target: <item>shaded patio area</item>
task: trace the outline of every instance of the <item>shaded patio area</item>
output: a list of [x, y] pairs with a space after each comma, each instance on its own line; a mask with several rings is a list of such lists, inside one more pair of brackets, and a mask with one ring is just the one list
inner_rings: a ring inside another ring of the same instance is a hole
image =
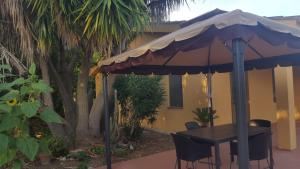
[[[175, 166], [176, 155], [175, 154], [175, 150], [170, 150], [172, 151], [168, 151], [140, 158], [113, 164], [113, 169], [173, 169]], [[273, 133], [274, 131], [273, 138], [274, 142], [273, 145], [273, 149], [275, 164], [274, 168], [279, 169], [298, 169], [300, 164], [299, 158], [300, 156], [300, 150], [299, 146], [296, 150], [288, 151], [280, 150], [276, 148], [276, 126], [273, 126]], [[221, 150], [222, 168], [226, 169], [230, 167], [229, 147], [229, 143], [221, 144]], [[300, 146], [300, 121], [297, 124], [297, 142]], [[196, 164], [198, 169], [205, 168], [209, 166], [201, 164]], [[267, 166], [266, 161], [261, 161], [261, 169]], [[252, 168], [257, 168], [257, 162], [251, 162]], [[232, 169], [236, 169], [238, 168], [236, 164], [232, 164]], [[106, 169], [106, 167], [101, 167], [97, 169]], [[185, 167], [186, 163], [183, 163], [182, 166]]]

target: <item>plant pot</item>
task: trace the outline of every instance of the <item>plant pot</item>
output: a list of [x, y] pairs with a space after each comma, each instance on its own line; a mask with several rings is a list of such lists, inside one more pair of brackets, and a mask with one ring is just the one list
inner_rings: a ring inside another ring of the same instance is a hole
[[46, 165], [50, 164], [51, 158], [52, 157], [48, 154], [43, 153], [38, 155], [41, 165]]

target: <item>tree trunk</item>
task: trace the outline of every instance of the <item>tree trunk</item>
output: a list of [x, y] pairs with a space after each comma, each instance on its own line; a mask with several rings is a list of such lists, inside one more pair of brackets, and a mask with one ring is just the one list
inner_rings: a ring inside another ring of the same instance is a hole
[[[89, 118], [89, 132], [91, 136], [95, 137], [99, 137], [101, 133], [100, 132], [100, 125], [102, 114], [104, 110], [103, 99], [103, 95], [102, 91], [98, 93], [96, 98], [93, 103], [90, 113]], [[108, 86], [109, 100], [110, 106], [111, 104], [113, 93], [113, 89], [112, 87], [115, 80], [116, 75], [110, 75], [108, 79]]]
[[65, 118], [68, 123], [70, 127], [68, 133], [70, 133], [70, 137], [75, 137], [75, 132], [77, 118], [76, 120], [76, 105], [73, 99], [72, 94], [73, 93], [69, 92], [71, 90], [67, 90], [67, 86], [63, 83], [62, 77], [60, 75], [56, 70], [54, 66], [51, 61], [49, 61], [50, 69], [52, 74], [54, 78], [54, 80], [58, 88], [62, 101], [62, 102], [64, 109], [64, 114]]
[[77, 105], [77, 110], [78, 118], [76, 132], [76, 137], [77, 141], [83, 140], [87, 137], [89, 132], [88, 128], [89, 118], [88, 89], [89, 68], [89, 64], [90, 52], [86, 52], [87, 54], [81, 58], [81, 65], [80, 65], [77, 83], [77, 101], [76, 99]]
[[[102, 92], [98, 92], [100, 93], [97, 93], [96, 97], [92, 105], [92, 106], [89, 117], [89, 131], [91, 136], [94, 137], [99, 137], [101, 133], [100, 131], [101, 127], [101, 120], [102, 114], [104, 111], [103, 99], [103, 95]], [[115, 75], [110, 75], [108, 79], [108, 87], [109, 99], [107, 100], [111, 101], [113, 99], [111, 99], [114, 94], [113, 91], [113, 87], [112, 87], [115, 81]], [[124, 51], [126, 47], [126, 39], [124, 39], [120, 45], [113, 50], [113, 55], [120, 54], [122, 50], [123, 51]]]
[[[42, 78], [44, 82], [50, 86], [50, 79], [48, 70], [48, 66], [47, 62], [44, 57], [39, 56], [39, 63], [42, 75]], [[62, 124], [58, 124], [50, 123], [48, 125], [53, 135], [57, 137], [64, 138], [66, 137], [64, 128]], [[51, 93], [44, 93], [43, 96], [43, 101], [45, 105], [50, 107], [53, 108], [53, 102]]]
[[101, 91], [101, 94], [98, 94], [95, 99], [93, 103], [89, 117], [89, 131], [91, 136], [94, 137], [99, 137], [100, 135], [100, 122], [103, 110], [103, 96]]

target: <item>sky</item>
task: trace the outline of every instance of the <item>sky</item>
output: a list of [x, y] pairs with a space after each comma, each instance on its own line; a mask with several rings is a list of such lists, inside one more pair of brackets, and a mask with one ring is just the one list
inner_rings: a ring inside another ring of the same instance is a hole
[[188, 0], [188, 4], [181, 7], [177, 10], [171, 13], [170, 18], [171, 21], [188, 20], [195, 17], [212, 10], [218, 8], [222, 10], [231, 11], [236, 9], [240, 9], [243, 11], [252, 13], [263, 16], [287, 16], [300, 15], [300, 0], [194, 0], [195, 2]]

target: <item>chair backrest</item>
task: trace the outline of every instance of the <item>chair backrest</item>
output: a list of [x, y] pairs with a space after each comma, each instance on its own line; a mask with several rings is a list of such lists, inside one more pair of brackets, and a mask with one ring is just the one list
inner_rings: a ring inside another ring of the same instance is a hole
[[193, 121], [188, 121], [190, 122], [186, 122], [185, 125], [187, 129], [187, 130], [191, 130], [201, 128], [201, 127], [197, 122]]
[[252, 160], [260, 160], [268, 158], [268, 140], [269, 136], [265, 133], [261, 134], [260, 134], [253, 136], [249, 137], [249, 159]]
[[271, 121], [262, 119], [252, 119], [254, 120], [250, 120], [249, 123], [250, 126], [254, 126], [265, 127], [271, 128]]
[[182, 135], [171, 133], [175, 145], [176, 151], [176, 155], [178, 159], [188, 161], [194, 161], [198, 160], [202, 158], [210, 157], [211, 155], [211, 146], [207, 144], [201, 144], [197, 142], [196, 142], [189, 138]]

